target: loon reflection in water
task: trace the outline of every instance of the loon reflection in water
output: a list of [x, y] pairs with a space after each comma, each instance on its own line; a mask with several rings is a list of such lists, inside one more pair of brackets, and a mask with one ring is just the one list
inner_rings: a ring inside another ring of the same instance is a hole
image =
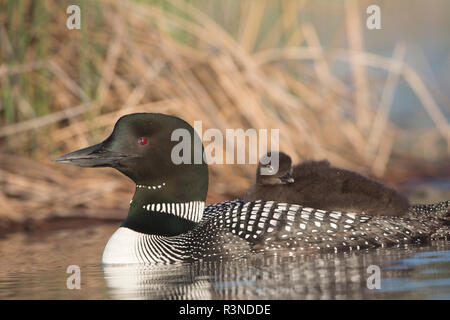
[[[187, 264], [161, 265], [114, 265], [104, 266], [104, 272], [109, 294], [116, 299], [279, 299], [380, 299], [404, 297], [413, 299], [432, 298], [450, 294], [450, 285], [443, 278], [447, 277], [450, 270], [450, 253], [448, 245], [445, 241], [436, 241], [431, 247], [403, 246], [373, 249], [369, 252], [359, 251], [335, 254], [290, 255], [280, 252], [276, 255], [260, 253], [233, 260], [221, 260], [199, 261]], [[381, 280], [380, 289], [368, 289], [367, 282], [372, 273], [368, 267], [373, 265], [381, 268]], [[441, 245], [443, 251], [428, 252], [427, 250], [440, 250]], [[416, 291], [409, 291], [412, 285]], [[427, 269], [433, 274], [428, 274]]]
[[[105, 248], [102, 260], [104, 264], [145, 263], [153, 264], [192, 261], [211, 257], [222, 258], [235, 258], [251, 252], [278, 250], [288, 250], [292, 252], [332, 252], [428, 241], [432, 239], [446, 238], [449, 234], [450, 201], [432, 205], [414, 206], [405, 216], [374, 216], [344, 212], [328, 211], [305, 207], [300, 205], [261, 200], [245, 203], [239, 200], [213, 204], [203, 209], [208, 187], [208, 167], [201, 156], [201, 163], [195, 164], [196, 145], [202, 145], [199, 137], [188, 123], [176, 117], [161, 114], [139, 113], [124, 116], [118, 120], [111, 135], [102, 143], [61, 156], [56, 161], [87, 167], [113, 167], [132, 179], [137, 185], [134, 196], [130, 204], [129, 213], [119, 229], [112, 235]], [[185, 130], [188, 134], [190, 150], [189, 162], [175, 163], [172, 155], [179, 142], [171, 138], [174, 130]]]

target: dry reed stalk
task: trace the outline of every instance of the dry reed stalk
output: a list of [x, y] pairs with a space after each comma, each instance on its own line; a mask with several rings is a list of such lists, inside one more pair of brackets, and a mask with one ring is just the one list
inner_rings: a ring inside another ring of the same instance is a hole
[[348, 89], [346, 85], [341, 81], [332, 75], [327, 62], [319, 39], [314, 27], [310, 24], [303, 24], [301, 27], [302, 32], [308, 44], [308, 48], [314, 48], [316, 57], [314, 61], [315, 65], [315, 70], [319, 79], [323, 82], [324, 87], [332, 90], [336, 90], [338, 94], [344, 94], [348, 93]]
[[269, 31], [263, 36], [258, 47], [261, 48], [268, 48], [277, 46], [279, 41], [282, 36], [288, 34], [289, 30], [294, 29], [293, 33], [289, 36], [288, 43], [295, 43], [297, 44], [301, 42], [301, 34], [300, 30], [297, 26], [298, 22], [298, 14], [302, 9], [306, 3], [306, 0], [295, 1], [291, 1], [282, 1], [281, 4], [283, 9], [282, 13], [275, 22]]
[[[390, 68], [388, 72], [388, 76], [384, 87], [379, 105], [368, 137], [366, 149], [367, 153], [371, 155], [374, 154], [379, 145], [385, 129], [389, 121], [389, 113], [395, 92], [401, 72], [400, 68], [401, 64], [396, 64]], [[406, 50], [405, 44], [401, 43], [396, 46], [393, 55], [393, 60], [398, 61], [403, 61]]]
[[[110, 43], [108, 49], [101, 76], [101, 79], [97, 89], [96, 97], [93, 103], [92, 111], [96, 113], [100, 113], [106, 96], [108, 88], [111, 84], [113, 80], [114, 75], [114, 71], [116, 67], [121, 51], [123, 33], [124, 31], [120, 19], [115, 25], [115, 35], [114, 39]], [[111, 15], [110, 18], [115, 19]]]
[[48, 67], [51, 72], [64, 83], [65, 87], [83, 101], [88, 101], [90, 100], [88, 96], [76, 82], [72, 80], [66, 72], [54, 61], [50, 60], [48, 63]]
[[[353, 73], [353, 80], [355, 88], [354, 90], [355, 98], [354, 104], [356, 116], [356, 121], [357, 125], [363, 132], [367, 132], [370, 126], [371, 116], [368, 112], [370, 105], [370, 92], [368, 88], [368, 83], [366, 71], [364, 65], [354, 63], [350, 63]], [[347, 33], [350, 51], [350, 60], [356, 59], [351, 52], [364, 51], [363, 38], [361, 32], [360, 9], [357, 1], [353, 0], [345, 0], [346, 12]]]
[[382, 176], [385, 173], [387, 166], [392, 150], [394, 139], [394, 135], [392, 134], [386, 134], [386, 135], [382, 142], [380, 143], [379, 150], [374, 160], [371, 168], [373, 173], [378, 176]]
[[12, 96], [16, 99], [18, 107], [18, 111], [26, 118], [32, 118], [36, 116], [36, 114], [34, 110], [30, 104], [25, 98], [21, 96], [20, 91], [20, 90], [17, 85], [15, 85], [12, 90]]
[[239, 30], [239, 42], [243, 49], [248, 52], [252, 52], [255, 46], [264, 13], [266, 5], [264, 1], [245, 1], [241, 3], [241, 15], [246, 17], [246, 19], [242, 19]]
[[0, 128], [0, 137], [5, 136], [17, 134], [26, 131], [42, 127], [63, 120], [68, 119], [86, 112], [90, 109], [90, 104], [82, 104], [72, 108], [52, 113], [48, 115], [40, 117], [17, 123]]

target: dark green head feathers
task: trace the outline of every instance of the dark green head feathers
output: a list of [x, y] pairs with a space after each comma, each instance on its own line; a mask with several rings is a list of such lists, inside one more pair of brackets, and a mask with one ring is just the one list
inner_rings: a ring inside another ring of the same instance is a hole
[[[112, 167], [118, 170], [130, 178], [138, 185], [158, 186], [164, 184], [166, 197], [170, 193], [173, 199], [178, 201], [205, 200], [208, 188], [208, 171], [207, 164], [202, 160], [201, 164], [194, 164], [194, 145], [200, 145], [202, 153], [203, 150], [200, 139], [191, 126], [183, 120], [176, 117], [162, 114], [144, 113], [136, 113], [121, 117], [117, 122], [111, 135], [102, 142], [96, 145], [64, 155], [56, 160], [57, 161], [85, 167]], [[172, 133], [178, 129], [186, 130], [189, 134], [190, 141], [183, 141], [189, 150], [184, 149], [179, 153], [187, 152], [191, 154], [188, 163], [175, 164], [171, 156], [181, 156], [177, 154], [171, 154], [174, 147], [182, 141], [172, 141]]]
[[[124, 223], [136, 231], [168, 235], [177, 234], [192, 228], [195, 222], [201, 218], [200, 210], [206, 198], [208, 189], [208, 168], [203, 159], [203, 149], [200, 139], [191, 126], [185, 121], [176, 117], [162, 114], [144, 113], [136, 113], [121, 117], [117, 122], [110, 136], [100, 143], [62, 156], [55, 161], [86, 167], [111, 167], [117, 169], [135, 182], [137, 187], [130, 208], [130, 213]], [[195, 152], [201, 152], [200, 163], [196, 165], [194, 160]], [[188, 208], [191, 212], [193, 216], [188, 215]], [[182, 158], [185, 163], [179, 163]], [[149, 212], [158, 212], [153, 215]]]

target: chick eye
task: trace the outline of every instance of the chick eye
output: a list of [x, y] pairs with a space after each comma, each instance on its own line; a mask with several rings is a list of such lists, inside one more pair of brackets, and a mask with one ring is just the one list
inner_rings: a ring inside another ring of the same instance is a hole
[[138, 140], [138, 143], [141, 145], [146, 145], [148, 143], [148, 139], [144, 137], [140, 137]]

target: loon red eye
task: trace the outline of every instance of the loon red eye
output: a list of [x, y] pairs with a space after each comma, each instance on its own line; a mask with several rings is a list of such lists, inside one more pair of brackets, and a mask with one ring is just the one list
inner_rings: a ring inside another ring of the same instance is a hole
[[148, 139], [144, 137], [142, 137], [138, 139], [138, 143], [141, 145], [146, 145], [148, 143]]

